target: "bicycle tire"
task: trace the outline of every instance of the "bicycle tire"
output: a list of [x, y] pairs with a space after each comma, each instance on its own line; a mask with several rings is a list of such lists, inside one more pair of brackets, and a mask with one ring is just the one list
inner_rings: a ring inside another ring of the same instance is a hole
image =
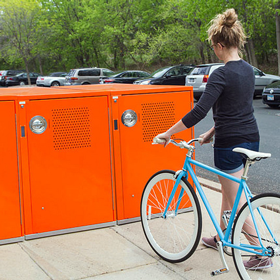
[[[240, 277], [240, 278], [245, 280], [250, 279], [254, 280], [257, 279], [280, 279], [280, 244], [279, 246], [280, 238], [280, 195], [273, 193], [265, 193], [256, 196], [251, 199], [251, 205], [259, 231], [261, 240], [264, 246], [273, 252], [271, 259], [273, 266], [268, 268], [264, 268], [268, 263], [263, 261], [256, 265], [250, 269], [246, 269], [244, 263], [255, 255], [238, 249], [231, 248], [232, 250], [235, 266]], [[256, 236], [245, 232], [244, 227], [248, 226], [246, 219], [251, 217], [248, 203], [245, 203], [237, 215], [233, 230], [232, 240], [234, 245], [247, 244], [252, 244], [256, 241]], [[259, 213], [259, 209], [265, 220], [271, 229], [275, 237], [274, 241], [268, 231]], [[262, 270], [260, 266], [264, 266]], [[251, 242], [249, 243], [248, 238]]]
[[[154, 251], [164, 260], [172, 263], [181, 262], [190, 257], [196, 249], [201, 236], [202, 218], [199, 202], [193, 188], [187, 180], [183, 177], [178, 187], [168, 211], [166, 219], [162, 215], [176, 180], [174, 176], [176, 172], [168, 170], [162, 170], [153, 175], [147, 183], [143, 192], [141, 200], [141, 220], [143, 229], [148, 242]], [[182, 187], [184, 190], [184, 194], [180, 204], [179, 214], [175, 215], [175, 211], [178, 200], [178, 195]]]

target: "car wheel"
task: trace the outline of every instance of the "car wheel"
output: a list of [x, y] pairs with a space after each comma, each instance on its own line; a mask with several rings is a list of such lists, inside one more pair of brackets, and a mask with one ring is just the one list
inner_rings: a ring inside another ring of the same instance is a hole
[[20, 81], [19, 85], [22, 86], [26, 85], [27, 84], [23, 81]]
[[81, 85], [90, 85], [90, 83], [86, 82]]
[[60, 86], [60, 83], [56, 81], [52, 82], [51, 86]]

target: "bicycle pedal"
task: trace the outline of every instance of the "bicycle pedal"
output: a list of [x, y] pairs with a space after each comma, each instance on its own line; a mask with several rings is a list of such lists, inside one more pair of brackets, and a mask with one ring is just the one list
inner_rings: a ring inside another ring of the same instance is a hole
[[219, 269], [211, 272], [211, 276], [214, 276], [229, 272], [229, 269], [225, 268], [221, 268], [223, 269]]
[[212, 271], [211, 275], [214, 276], [219, 275], [225, 273], [226, 273], [230, 270], [229, 269], [224, 256], [223, 246], [221, 241], [219, 241], [216, 243], [218, 250], [222, 263], [222, 265], [225, 267], [214, 271]]

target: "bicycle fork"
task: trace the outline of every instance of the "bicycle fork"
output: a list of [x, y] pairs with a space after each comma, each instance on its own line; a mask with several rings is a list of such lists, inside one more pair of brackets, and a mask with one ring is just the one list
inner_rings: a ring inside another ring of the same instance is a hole
[[[167, 212], [171, 203], [173, 199], [180, 182], [182, 178], [183, 177], [187, 174], [185, 173], [187, 172], [180, 170], [176, 172], [175, 177], [176, 181], [174, 186], [170, 195], [163, 214], [163, 218], [165, 219], [167, 215]], [[183, 187], [180, 192], [174, 215], [176, 216], [177, 214], [178, 209], [184, 192], [184, 191]]]

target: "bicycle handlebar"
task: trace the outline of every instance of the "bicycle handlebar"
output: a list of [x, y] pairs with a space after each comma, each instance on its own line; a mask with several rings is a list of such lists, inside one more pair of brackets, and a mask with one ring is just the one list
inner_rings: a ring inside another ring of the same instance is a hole
[[[171, 139], [169, 140], [168, 144], [171, 143], [183, 149], [184, 148], [188, 149], [193, 142], [197, 142], [201, 143], [202, 142], [202, 138], [194, 138], [187, 142], [183, 140], [179, 141], [181, 142], [176, 142], [175, 140]], [[156, 137], [155, 137], [152, 144], [164, 144], [166, 141], [163, 139]]]

